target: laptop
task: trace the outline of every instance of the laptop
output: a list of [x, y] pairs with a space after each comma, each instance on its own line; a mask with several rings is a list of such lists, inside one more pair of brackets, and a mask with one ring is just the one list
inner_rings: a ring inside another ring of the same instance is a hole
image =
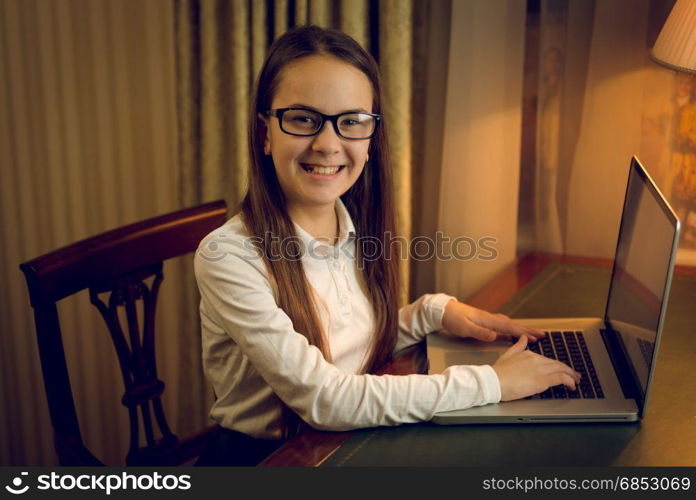
[[[583, 376], [575, 392], [563, 386], [553, 387], [543, 393], [524, 399], [435, 414], [432, 422], [438, 424], [527, 423], [569, 422], [631, 422], [640, 420], [645, 412], [652, 384], [671, 282], [681, 222], [637, 158], [632, 157], [604, 318], [564, 318], [514, 319], [519, 323], [548, 332], [546, 338], [538, 343], [530, 343], [528, 348], [571, 365]], [[499, 356], [513, 344], [508, 339], [488, 342], [459, 338], [435, 332], [427, 337], [428, 373], [440, 373], [452, 365], [492, 365]]]

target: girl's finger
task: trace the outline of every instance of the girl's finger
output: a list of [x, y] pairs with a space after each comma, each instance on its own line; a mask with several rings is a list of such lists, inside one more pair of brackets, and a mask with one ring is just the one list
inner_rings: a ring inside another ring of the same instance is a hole
[[518, 324], [503, 315], [488, 315], [481, 318], [482, 320], [482, 326], [493, 329], [501, 333], [510, 335], [517, 337], [528, 336], [530, 341], [535, 341], [545, 336], [544, 332]]
[[498, 334], [494, 331], [488, 328], [483, 327], [476, 324], [472, 322], [468, 323], [469, 331], [469, 336], [477, 339], [483, 341], [494, 341], [498, 338]]

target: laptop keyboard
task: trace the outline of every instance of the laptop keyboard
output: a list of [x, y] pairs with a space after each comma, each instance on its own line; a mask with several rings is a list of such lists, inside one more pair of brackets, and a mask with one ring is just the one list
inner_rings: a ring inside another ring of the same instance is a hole
[[547, 336], [535, 343], [529, 342], [528, 347], [531, 351], [562, 362], [572, 367], [581, 374], [581, 380], [574, 391], [569, 390], [563, 385], [554, 386], [539, 394], [527, 399], [576, 399], [580, 398], [591, 399], [604, 398], [604, 394], [594, 367], [582, 332], [578, 331], [552, 331], [546, 332]]

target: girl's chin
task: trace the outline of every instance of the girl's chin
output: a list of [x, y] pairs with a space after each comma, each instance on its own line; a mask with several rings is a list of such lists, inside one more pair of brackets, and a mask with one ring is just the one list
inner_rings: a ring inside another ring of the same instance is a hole
[[339, 198], [341, 193], [337, 192], [333, 193], [325, 193], [320, 195], [316, 194], [305, 196], [300, 200], [303, 205], [314, 206], [323, 206], [335, 204], [336, 200]]
[[318, 188], [311, 186], [304, 186], [304, 189], [296, 193], [292, 198], [297, 205], [312, 207], [328, 206], [334, 204], [339, 197], [347, 191], [348, 187], [330, 186], [326, 186]]

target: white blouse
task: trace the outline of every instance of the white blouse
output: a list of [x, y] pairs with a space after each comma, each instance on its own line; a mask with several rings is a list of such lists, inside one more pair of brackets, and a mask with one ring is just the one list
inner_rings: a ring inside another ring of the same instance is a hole
[[[289, 317], [276, 303], [263, 260], [253, 246], [239, 213], [202, 239], [194, 258], [195, 273], [201, 297], [200, 307], [204, 371], [217, 396], [209, 415], [222, 426], [259, 438], [276, 439], [281, 437], [281, 399], [314, 429], [345, 430], [364, 427], [428, 421], [434, 413], [499, 402], [500, 388], [496, 372], [489, 366], [452, 366], [442, 374], [397, 376], [363, 374], [362, 369], [368, 355], [374, 317], [355, 258], [354, 225], [343, 203], [338, 199], [336, 205], [340, 231], [336, 246], [323, 245], [295, 223], [295, 229], [306, 251], [300, 259], [319, 306], [320, 321], [327, 335], [332, 362], [328, 362], [317, 348], [308, 344], [307, 339], [295, 330]], [[420, 341], [430, 332], [441, 328], [445, 304], [454, 297], [443, 294], [427, 294], [399, 310], [399, 333], [395, 352]]]

